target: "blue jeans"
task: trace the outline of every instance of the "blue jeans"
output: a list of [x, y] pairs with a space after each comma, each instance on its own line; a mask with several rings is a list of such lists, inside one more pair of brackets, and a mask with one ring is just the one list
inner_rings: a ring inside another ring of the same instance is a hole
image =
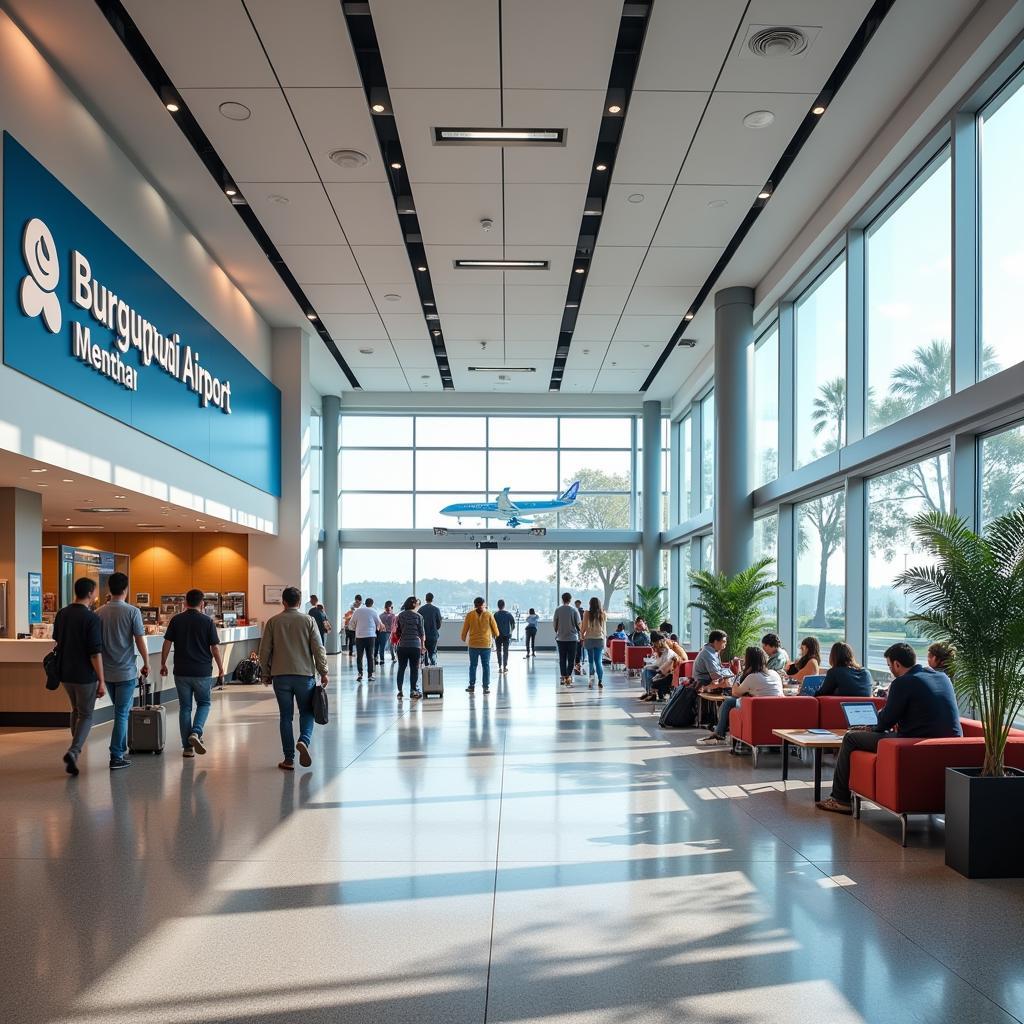
[[491, 648], [477, 648], [469, 647], [469, 688], [475, 687], [478, 661], [482, 667], [482, 680], [484, 689], [488, 689], [490, 684], [490, 666]]
[[[183, 749], [189, 749], [189, 735], [194, 733], [201, 737], [211, 709], [211, 694], [214, 681], [213, 677], [197, 677], [175, 675], [174, 680], [179, 702], [179, 727]], [[195, 718], [192, 717], [193, 699], [195, 703]]]
[[299, 715], [300, 739], [309, 745], [311, 741], [314, 724], [312, 701], [313, 688], [316, 683], [313, 676], [281, 675], [273, 677], [273, 688], [278, 702], [280, 714], [280, 731], [284, 759], [291, 762], [294, 758], [295, 746], [293, 727], [294, 705], [298, 705]]
[[131, 707], [136, 693], [137, 681], [133, 679], [128, 681], [107, 683], [107, 687], [112, 701], [114, 716], [109, 751], [112, 759], [124, 758], [127, 753], [128, 720]]
[[721, 706], [718, 723], [714, 733], [718, 736], [724, 738], [728, 731], [729, 715], [732, 709], [738, 706], [740, 702], [740, 698], [729, 696], [724, 699]]
[[390, 642], [390, 633], [387, 631], [377, 632], [374, 656], [378, 662], [383, 662], [386, 650], [388, 649]]
[[651, 691], [652, 683], [655, 674], [655, 670], [650, 668], [644, 668], [641, 672], [641, 679], [645, 692], [649, 693]]
[[439, 640], [439, 634], [437, 635], [426, 635], [425, 640], [426, 654], [424, 664], [436, 665], [437, 661], [437, 647]]
[[592, 646], [584, 646], [589, 668], [589, 674], [596, 675], [599, 682], [603, 682], [603, 667], [602, 663], [604, 647]]

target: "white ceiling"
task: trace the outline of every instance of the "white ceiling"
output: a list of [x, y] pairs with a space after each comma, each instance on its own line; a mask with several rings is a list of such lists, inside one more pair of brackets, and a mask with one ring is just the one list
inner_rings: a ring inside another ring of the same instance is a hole
[[[371, 7], [457, 391], [546, 392], [601, 120], [623, 0], [372, 0]], [[636, 392], [871, 6], [867, 0], [661, 0], [653, 8], [563, 384], [565, 392]], [[440, 382], [340, 0], [125, 0], [125, 5], [337, 342], [365, 391], [440, 390]], [[89, 0], [14, 1], [10, 4], [124, 138], [139, 139], [140, 160], [273, 324], [295, 323], [300, 314], [245, 231]], [[443, 126], [561, 127], [568, 133], [565, 148], [436, 148], [430, 129]], [[763, 254], [748, 267], [748, 284], [756, 281], [824, 199], [823, 189], [789, 190], [789, 178], [768, 211], [787, 193], [787, 217], [758, 222]], [[907, 73], [887, 95], [878, 78], [857, 84], [856, 74], [840, 95], [849, 112], [832, 130], [846, 158], [869, 140], [879, 119], [858, 117], [857, 89], [890, 106], [914, 83]], [[767, 60], [744, 55], [743, 43], [752, 25], [802, 25], [814, 41], [799, 59]], [[698, 349], [674, 351], [650, 394], [667, 399], [704, 356], [710, 343], [706, 303], [693, 327]], [[935, 0], [944, 10], [941, 30], [902, 40], [906, 66], [925, 66], [959, 22], [949, 14], [957, 0]], [[547, 272], [456, 271], [454, 259], [498, 256], [548, 259]], [[327, 350], [316, 341], [311, 363], [315, 386], [324, 391], [345, 386]], [[467, 371], [470, 366], [534, 366], [506, 383]], [[347, 171], [327, 158], [338, 148], [357, 148], [369, 157], [365, 166]], [[253, 115], [240, 123], [219, 113], [223, 102], [243, 103]], [[774, 123], [758, 130], [743, 126], [745, 114], [770, 109]], [[819, 130], [800, 158], [812, 168], [817, 155]], [[831, 180], [843, 169], [832, 159]]]

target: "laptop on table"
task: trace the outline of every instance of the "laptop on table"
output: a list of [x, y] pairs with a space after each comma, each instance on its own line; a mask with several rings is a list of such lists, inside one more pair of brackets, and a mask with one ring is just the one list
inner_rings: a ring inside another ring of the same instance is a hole
[[878, 716], [877, 709], [874, 703], [870, 701], [862, 701], [858, 702], [844, 702], [840, 705], [849, 729], [875, 729], [878, 724]]

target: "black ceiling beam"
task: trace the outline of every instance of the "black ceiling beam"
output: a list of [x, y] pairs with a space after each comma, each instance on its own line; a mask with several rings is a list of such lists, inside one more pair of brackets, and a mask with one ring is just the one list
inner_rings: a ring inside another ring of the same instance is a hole
[[[186, 104], [144, 37], [119, 0], [95, 0], [98, 7], [164, 106], [171, 97], [179, 109], [169, 115], [176, 124], [214, 180], [221, 191], [233, 184], [233, 179], [213, 145]], [[231, 202], [235, 210], [263, 251], [286, 287], [302, 310], [353, 388], [360, 389], [360, 384], [337, 345], [266, 231], [249, 205], [244, 202]]]

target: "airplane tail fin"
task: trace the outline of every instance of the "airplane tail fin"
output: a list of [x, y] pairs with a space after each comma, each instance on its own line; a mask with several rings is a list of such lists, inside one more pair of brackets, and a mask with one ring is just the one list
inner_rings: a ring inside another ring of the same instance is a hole
[[563, 493], [559, 496], [558, 500], [570, 502], [575, 501], [580, 487], [580, 481], [577, 480]]

